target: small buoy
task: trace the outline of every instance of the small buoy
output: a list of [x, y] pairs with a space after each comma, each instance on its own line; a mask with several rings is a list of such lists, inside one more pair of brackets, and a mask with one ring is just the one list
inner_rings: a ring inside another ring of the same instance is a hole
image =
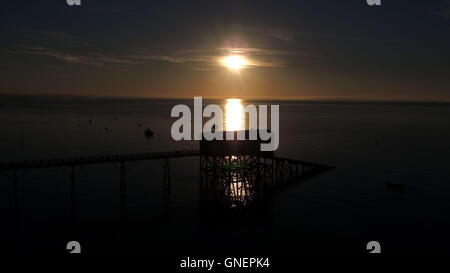
[[153, 137], [154, 132], [148, 128], [144, 131], [144, 133], [147, 138], [152, 137]]
[[108, 127], [105, 127], [105, 131], [109, 130], [108, 129]]
[[89, 123], [92, 123], [92, 121], [93, 120], [89, 119]]
[[116, 118], [118, 117], [114, 118], [115, 121], [119, 120]]
[[139, 123], [136, 125], [139, 127], [141, 127], [141, 124]]

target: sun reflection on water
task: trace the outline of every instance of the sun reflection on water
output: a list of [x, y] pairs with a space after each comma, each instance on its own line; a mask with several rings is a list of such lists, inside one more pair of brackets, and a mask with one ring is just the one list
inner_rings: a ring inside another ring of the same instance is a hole
[[228, 131], [233, 131], [244, 130], [245, 122], [244, 108], [242, 104], [240, 99], [227, 99], [227, 103], [225, 107], [225, 129]]

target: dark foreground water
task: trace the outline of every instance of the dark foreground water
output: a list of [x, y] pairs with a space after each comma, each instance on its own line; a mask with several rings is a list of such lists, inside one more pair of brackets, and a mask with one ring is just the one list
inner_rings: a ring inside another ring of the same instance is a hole
[[[336, 168], [278, 192], [266, 205], [244, 217], [232, 214], [200, 214], [199, 189], [199, 158], [177, 159], [171, 173], [172, 191], [169, 201], [164, 198], [162, 187], [162, 161], [133, 162], [127, 165], [127, 198], [125, 218], [120, 222], [119, 189], [119, 170], [111, 164], [83, 166], [77, 170], [77, 201], [76, 222], [70, 216], [70, 180], [66, 169], [59, 168], [32, 170], [20, 173], [18, 211], [15, 207], [13, 184], [2, 175], [0, 182], [0, 239], [3, 250], [23, 252], [32, 251], [65, 251], [65, 244], [71, 240], [79, 240], [85, 252], [163, 251], [168, 252], [218, 251], [301, 252], [339, 251], [364, 252], [367, 241], [378, 240], [384, 252], [411, 251], [450, 251], [450, 201], [450, 105], [425, 103], [297, 102], [268, 102], [280, 105], [280, 146], [276, 155], [330, 165]], [[177, 103], [192, 104], [192, 101], [53, 97], [21, 97], [1, 96], [0, 101], [0, 161], [77, 156], [196, 149], [197, 142], [176, 142], [170, 139], [170, 109]], [[148, 127], [156, 132], [153, 138], [147, 140], [142, 132]], [[402, 191], [388, 190], [386, 183], [403, 185]]]

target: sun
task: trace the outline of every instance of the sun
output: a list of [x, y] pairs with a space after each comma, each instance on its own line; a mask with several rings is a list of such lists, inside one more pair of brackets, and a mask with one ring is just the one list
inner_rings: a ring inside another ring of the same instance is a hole
[[233, 70], [238, 70], [246, 66], [247, 62], [246, 61], [242, 56], [237, 55], [234, 55], [226, 57], [223, 60], [224, 65], [229, 68]]

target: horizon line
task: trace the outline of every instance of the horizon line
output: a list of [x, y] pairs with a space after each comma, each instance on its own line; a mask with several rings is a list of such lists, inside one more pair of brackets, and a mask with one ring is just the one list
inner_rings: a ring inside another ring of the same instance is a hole
[[122, 95], [109, 95], [87, 94], [65, 94], [43, 93], [39, 94], [25, 93], [13, 94], [15, 93], [0, 93], [0, 96], [9, 96], [40, 97], [71, 97], [103, 99], [151, 99], [158, 100], [156, 99], [165, 100], [189, 100], [195, 97], [201, 97], [207, 100], [223, 100], [235, 98], [250, 101], [321, 101], [325, 102], [327, 101], [340, 102], [338, 101], [347, 102], [416, 102], [439, 103], [450, 103], [450, 98], [423, 98], [417, 97], [413, 98], [395, 97], [388, 98], [372, 97], [296, 97], [276, 98], [264, 97], [258, 98], [229, 96], [231, 97], [216, 96], [218, 97], [208, 96], [208, 97], [197, 95], [191, 97], [177, 96], [149, 96], [135, 95], [137, 96], [129, 95], [130, 96]]

